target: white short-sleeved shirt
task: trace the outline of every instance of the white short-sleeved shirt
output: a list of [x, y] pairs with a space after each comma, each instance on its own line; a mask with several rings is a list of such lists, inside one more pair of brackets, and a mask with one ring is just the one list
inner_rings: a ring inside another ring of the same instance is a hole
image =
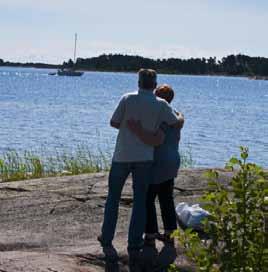
[[127, 128], [127, 120], [132, 119], [141, 121], [143, 127], [149, 131], [156, 132], [161, 123], [165, 122], [169, 125], [175, 124], [178, 120], [177, 116], [166, 101], [155, 96], [153, 92], [141, 89], [137, 92], [127, 94], [122, 97], [112, 117], [111, 121], [118, 123], [120, 123], [120, 127], [116, 143], [113, 159], [114, 162], [134, 162], [153, 161], [154, 151], [154, 147], [145, 144]]

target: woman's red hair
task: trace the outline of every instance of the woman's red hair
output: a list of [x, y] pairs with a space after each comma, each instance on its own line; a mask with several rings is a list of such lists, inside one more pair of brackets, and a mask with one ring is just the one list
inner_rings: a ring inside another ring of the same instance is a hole
[[163, 85], [162, 85], [156, 88], [155, 93], [155, 95], [165, 100], [169, 103], [173, 100], [174, 96], [174, 92], [172, 88], [170, 88], [172, 87], [166, 84], [165, 84]]

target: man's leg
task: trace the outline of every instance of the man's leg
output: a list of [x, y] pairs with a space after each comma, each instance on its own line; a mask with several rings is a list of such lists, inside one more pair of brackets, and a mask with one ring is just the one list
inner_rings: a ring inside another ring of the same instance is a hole
[[158, 189], [159, 186], [155, 184], [151, 185], [150, 184], [147, 192], [146, 209], [146, 222], [145, 233], [148, 234], [153, 234], [158, 233], [158, 229], [157, 216], [155, 202], [156, 197]]
[[106, 202], [104, 216], [104, 223], [103, 221], [101, 240], [102, 246], [112, 246], [112, 241], [114, 237], [118, 216], [118, 212], [120, 199], [122, 190], [126, 180], [130, 172], [129, 163], [121, 163], [113, 162], [112, 165], [109, 176], [109, 189], [108, 196]]
[[148, 162], [141, 163], [132, 163], [131, 169], [133, 181], [133, 204], [132, 213], [129, 230], [128, 245], [128, 250], [138, 250], [143, 247], [143, 234], [145, 229], [146, 217], [146, 200], [147, 190], [150, 182], [152, 178], [152, 163]]
[[158, 191], [158, 189], [159, 185], [155, 184], [151, 184], [148, 189], [146, 199], [146, 220], [145, 233], [144, 242], [145, 246], [153, 247], [154, 248], [156, 247], [156, 243], [155, 243], [158, 232], [158, 228], [157, 215], [155, 203], [156, 198]]

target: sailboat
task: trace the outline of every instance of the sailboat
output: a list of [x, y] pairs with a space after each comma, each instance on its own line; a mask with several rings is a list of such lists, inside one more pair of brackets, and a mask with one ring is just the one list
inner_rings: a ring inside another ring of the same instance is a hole
[[[61, 68], [57, 70], [57, 73], [51, 73], [51, 75], [66, 76], [82, 76], [84, 73], [80, 71], [76, 71], [75, 68], [75, 66], [72, 67], [73, 68]], [[75, 40], [74, 53], [74, 57], [73, 61], [74, 65], [75, 65], [76, 61], [76, 57], [77, 41], [77, 35], [75, 32]]]

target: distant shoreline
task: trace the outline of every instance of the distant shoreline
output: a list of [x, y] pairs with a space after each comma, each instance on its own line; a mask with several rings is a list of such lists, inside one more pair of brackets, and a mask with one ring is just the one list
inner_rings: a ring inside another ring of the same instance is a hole
[[177, 75], [218, 76], [247, 77], [250, 79], [268, 80], [268, 58], [256, 57], [251, 57], [244, 55], [230, 55], [219, 60], [215, 58], [199, 58], [181, 59], [177, 58], [163, 59], [151, 59], [138, 56], [134, 56], [115, 54], [108, 54], [90, 58], [78, 58], [75, 63], [70, 59], [69, 61], [62, 64], [35, 63], [31, 62], [27, 63], [11, 62], [0, 59], [0, 67], [14, 67], [27, 68], [48, 69], [71, 68], [75, 68], [75, 70], [89, 72], [112, 72], [135, 73], [141, 68], [148, 68], [155, 69], [160, 74]]
[[[198, 76], [202, 77], [203, 76], [219, 77], [223, 77], [242, 78], [247, 78], [253, 80], [268, 80], [268, 77], [264, 77], [243, 75], [239, 75], [219, 74], [187, 74], [171, 73], [158, 71], [156, 72], [160, 75], [167, 75], [190, 76]], [[131, 74], [135, 74], [138, 72], [136, 71], [123, 71], [99, 70], [89, 70], [79, 69], [76, 71], [89, 72], [109, 73], [120, 73]], [[61, 68], [61, 66], [55, 67], [57, 68], [45, 67], [25, 66], [13, 66], [15, 65], [10, 66], [4, 65], [6, 66], [0, 66], [0, 68], [4, 67], [11, 68], [23, 68], [45, 69], [56, 70], [60, 68]]]

